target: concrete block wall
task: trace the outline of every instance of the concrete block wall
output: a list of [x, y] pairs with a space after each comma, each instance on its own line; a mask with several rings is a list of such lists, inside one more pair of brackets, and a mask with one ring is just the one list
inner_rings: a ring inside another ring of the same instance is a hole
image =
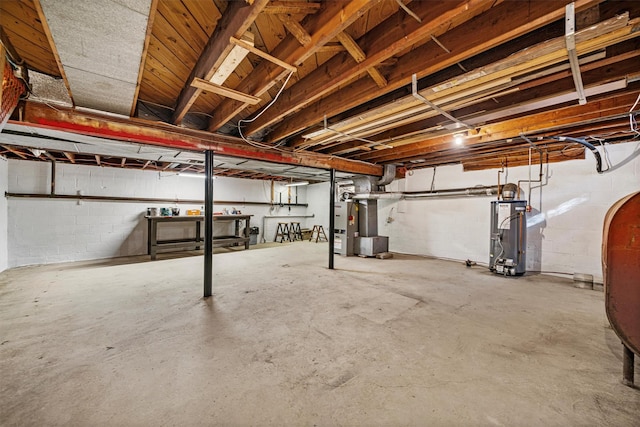
[[8, 250], [7, 237], [8, 225], [8, 215], [7, 200], [4, 196], [5, 192], [8, 191], [8, 160], [4, 157], [0, 155], [0, 272], [4, 271], [8, 266]]
[[[640, 190], [640, 142], [608, 146], [609, 156], [613, 165], [622, 165], [607, 173], [598, 174], [595, 167], [596, 163], [592, 154], [587, 151], [585, 160], [575, 160], [545, 165], [543, 185], [534, 184], [530, 203], [534, 209], [527, 217], [528, 226], [527, 265], [528, 270], [592, 274], [598, 280], [602, 281], [601, 250], [604, 216], [611, 205], [624, 196]], [[390, 236], [390, 250], [398, 252], [488, 263], [490, 224], [490, 201], [496, 199], [487, 197], [460, 197], [451, 199], [379, 200], [379, 234]], [[458, 188], [497, 184], [497, 170], [463, 172], [462, 167], [458, 165], [436, 168], [435, 189]], [[388, 191], [414, 191], [430, 189], [433, 176], [433, 169], [419, 169], [386, 187]], [[528, 166], [509, 168], [503, 182], [514, 182], [528, 178]], [[531, 175], [537, 179], [538, 170], [535, 164]], [[526, 198], [527, 184], [523, 183], [522, 187]], [[391, 216], [391, 223], [385, 220]]]
[[[293, 221], [300, 222], [304, 227], [305, 216], [313, 213], [305, 207], [297, 207], [279, 206], [278, 202], [289, 203], [289, 191], [291, 191], [290, 203], [296, 203], [296, 191], [298, 205], [307, 203], [307, 186], [287, 187], [276, 182], [273, 187], [275, 204], [271, 206], [252, 207], [248, 205], [240, 210], [244, 213], [248, 210], [259, 208], [260, 214], [252, 218], [252, 227], [257, 225], [260, 229], [259, 242], [274, 242], [279, 221], [289, 223]], [[238, 200], [240, 194], [249, 194], [245, 200], [270, 202], [271, 198], [271, 182], [236, 179], [234, 185], [214, 186], [217, 191], [214, 199], [219, 200]], [[215, 183], [222, 182], [226, 178], [219, 178]]]
[[[8, 206], [7, 223], [7, 267], [47, 263], [95, 259], [146, 254], [147, 226], [144, 217], [147, 207], [175, 207], [172, 203], [78, 201], [74, 200], [11, 198], [6, 201]], [[65, 164], [58, 164], [56, 168], [56, 194], [192, 199], [201, 201], [204, 196], [204, 179], [171, 173]], [[8, 192], [48, 194], [50, 190], [51, 163], [17, 160], [8, 160]], [[215, 200], [268, 202], [270, 198], [270, 183], [236, 178], [219, 178], [214, 181], [214, 196]], [[278, 209], [267, 205], [248, 205], [234, 203], [213, 206], [215, 211], [234, 208], [252, 216], [251, 225], [262, 227], [262, 216], [277, 214]], [[186, 237], [193, 234], [193, 227], [177, 224], [161, 228], [158, 236], [162, 239]], [[230, 223], [216, 223], [214, 233], [230, 234]], [[178, 205], [182, 213], [189, 209], [201, 208], [202, 203]], [[286, 212], [292, 215], [305, 215], [308, 209], [301, 207]], [[300, 189], [298, 195], [299, 203], [306, 203], [306, 190]], [[266, 241], [273, 240], [269, 233]]]
[[314, 213], [314, 218], [308, 218], [306, 221], [306, 227], [312, 229], [314, 225], [322, 225], [328, 236], [329, 229], [329, 210], [330, 184], [328, 183], [321, 183], [309, 185], [307, 188], [307, 198], [309, 206], [309, 211]]

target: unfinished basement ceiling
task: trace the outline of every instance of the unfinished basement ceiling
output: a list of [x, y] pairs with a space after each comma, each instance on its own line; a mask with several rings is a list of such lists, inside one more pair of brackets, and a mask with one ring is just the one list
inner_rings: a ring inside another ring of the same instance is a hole
[[151, 0], [86, 1], [64, 0], [39, 0], [48, 24], [53, 42], [60, 58], [75, 105], [87, 108], [127, 115], [131, 112], [134, 102], [141, 57], [144, 45]]
[[[171, 133], [165, 143], [183, 147], [174, 137], [181, 132], [190, 139], [196, 129], [209, 137], [190, 146], [196, 151], [209, 150], [255, 160], [332, 168], [352, 173], [380, 174], [384, 164], [396, 164], [402, 170], [458, 163], [468, 170], [527, 164], [530, 141], [544, 151], [546, 161], [562, 161], [584, 156], [583, 148], [556, 141], [557, 136], [579, 137], [600, 144], [630, 141], [638, 138], [634, 106], [640, 92], [640, 1], [579, 0], [572, 3], [566, 0], [449, 0], [440, 2], [387, 0], [299, 1], [145, 0], [104, 1], [3, 0], [0, 21], [8, 40], [30, 71], [49, 75], [64, 83], [75, 108], [55, 107], [56, 98], [37, 108], [41, 95], [27, 100], [14, 111], [13, 122], [141, 144], [158, 143], [147, 135], [148, 129]], [[129, 116], [126, 122], [87, 116], [81, 107]], [[43, 86], [54, 84], [51, 79], [38, 79], [37, 93], [48, 93]]]
[[[198, 152], [177, 150], [169, 148], [138, 144], [134, 144], [55, 130], [26, 126], [10, 122], [0, 134], [0, 154], [16, 159], [66, 163], [145, 170], [154, 170], [169, 173], [204, 173], [204, 155]], [[286, 165], [220, 155], [215, 155], [214, 160], [214, 175], [221, 176], [268, 180], [305, 180], [311, 182], [329, 181], [329, 171], [302, 166]], [[337, 173], [337, 178], [349, 178], [351, 174]]]

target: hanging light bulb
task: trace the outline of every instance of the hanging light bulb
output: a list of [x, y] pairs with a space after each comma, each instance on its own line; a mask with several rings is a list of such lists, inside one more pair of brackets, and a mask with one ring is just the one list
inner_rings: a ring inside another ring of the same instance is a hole
[[453, 135], [453, 140], [456, 145], [461, 145], [464, 143], [464, 139], [465, 135], [462, 133], [457, 133]]

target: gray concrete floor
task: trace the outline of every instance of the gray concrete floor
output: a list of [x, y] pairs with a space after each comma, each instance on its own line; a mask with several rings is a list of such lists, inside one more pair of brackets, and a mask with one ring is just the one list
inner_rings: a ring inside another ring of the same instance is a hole
[[640, 391], [621, 385], [621, 346], [605, 318], [602, 292], [575, 289], [569, 281], [537, 274], [513, 279], [496, 276], [481, 267], [467, 268], [459, 263], [405, 256], [384, 260], [336, 257], [336, 271], [327, 270], [327, 243], [300, 242], [279, 247], [219, 254], [214, 257], [215, 279], [213, 299], [202, 300], [202, 257], [184, 257], [146, 262], [146, 257], [14, 269], [0, 274], [0, 425], [179, 425], [358, 425], [635, 426], [640, 425]]

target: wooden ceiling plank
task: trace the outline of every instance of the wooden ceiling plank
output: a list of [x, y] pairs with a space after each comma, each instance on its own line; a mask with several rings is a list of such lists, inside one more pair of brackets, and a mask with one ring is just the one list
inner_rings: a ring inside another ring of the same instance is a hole
[[63, 152], [64, 156], [73, 164], [75, 164], [76, 160], [75, 158], [75, 154], [68, 152]]
[[191, 84], [195, 87], [205, 91], [215, 93], [225, 97], [233, 99], [252, 105], [258, 104], [261, 100], [260, 98], [245, 94], [232, 89], [221, 86], [199, 78], [195, 78]]
[[[554, 40], [554, 43], [558, 45], [554, 58], [551, 62], [544, 60], [545, 56], [538, 52], [541, 46], [545, 51], [549, 51], [548, 47], [552, 47], [553, 43], [548, 42], [541, 45], [532, 47], [522, 52], [525, 56], [529, 56], [533, 59], [523, 63], [521, 58], [522, 54], [515, 54], [503, 61], [493, 64], [489, 67], [485, 67], [455, 78], [453, 81], [456, 84], [450, 86], [446, 81], [443, 85], [447, 88], [443, 91], [439, 86], [421, 91], [422, 96], [443, 96], [454, 90], [464, 89], [464, 85], [469, 88], [441, 99], [432, 98], [442, 105], [449, 102], [449, 107], [455, 108], [459, 108], [463, 105], [458, 101], [451, 105], [455, 98], [460, 98], [464, 100], [463, 104], [470, 104], [466, 101], [472, 101], [479, 99], [478, 95], [488, 91], [483, 89], [482, 91], [477, 88], [476, 84], [480, 83], [484, 80], [491, 84], [497, 85], [493, 90], [502, 96], [509, 87], [536, 76], [531, 74], [535, 67], [546, 67], [553, 64], [553, 61], [564, 60], [564, 54], [562, 44], [563, 40]], [[517, 70], [518, 66], [527, 77], [519, 79], [510, 75], [510, 83], [490, 82], [496, 77], [494, 71], [502, 69], [503, 70], [498, 76], [502, 75], [506, 77], [513, 70]], [[480, 78], [472, 78], [479, 74], [487, 74]], [[598, 28], [600, 26], [592, 26], [590, 30]], [[528, 55], [528, 51], [535, 54], [532, 56]], [[460, 82], [465, 83], [456, 89]], [[410, 103], [413, 97], [407, 97]], [[490, 94], [482, 96], [486, 99]], [[608, 25], [601, 25], [601, 29]], [[514, 59], [518, 62], [513, 63]], [[454, 98], [450, 97], [454, 94]]]
[[[351, 36], [345, 32], [341, 32], [336, 37], [338, 40], [357, 63], [361, 63], [366, 59], [366, 55]], [[383, 87], [387, 85], [387, 81], [382, 75], [376, 67], [371, 67], [367, 69], [367, 72], [373, 79], [378, 85], [379, 87]]]
[[[333, 39], [338, 33], [342, 31], [368, 10], [378, 4], [382, 0], [344, 0], [325, 3], [325, 7], [322, 11], [308, 17], [305, 26], [311, 37], [312, 41], [306, 46], [301, 46], [294, 36], [287, 37], [271, 52], [272, 56], [279, 58], [287, 64], [301, 64], [308, 58], [316, 53], [319, 48]], [[270, 64], [262, 62], [254, 70], [236, 89], [242, 92], [261, 96], [269, 90], [274, 84], [285, 76], [287, 72], [275, 68]], [[216, 131], [244, 109], [247, 105], [228, 100], [220, 105], [213, 113], [209, 126], [209, 131]]]
[[[175, 63], [168, 62], [161, 57], [158, 57], [154, 54], [149, 54], [146, 59], [145, 66], [145, 73], [143, 79], [154, 80], [165, 83], [169, 87], [175, 87], [179, 88], [184, 80], [189, 74], [190, 70]], [[178, 92], [174, 89], [173, 91], [169, 91], [169, 93]]]
[[154, 19], [155, 19], [158, 2], [160, 0], [151, 0], [150, 10], [148, 16], [147, 25], [141, 57], [133, 100], [130, 111], [130, 116], [134, 116], [136, 108], [142, 79], [145, 69], [145, 65], [151, 37]]
[[240, 39], [234, 37], [230, 37], [230, 42], [235, 45], [239, 46], [261, 57], [274, 64], [287, 70], [295, 72], [296, 68], [288, 63], [277, 58], [261, 50], [256, 48], [252, 45]]
[[322, 67], [317, 69], [281, 95], [287, 100], [274, 105], [264, 114], [247, 126], [246, 134], [251, 135], [282, 120], [286, 116], [305, 107], [361, 74], [369, 68], [407, 49], [407, 46], [422, 42], [433, 34], [452, 24], [457, 18], [470, 19], [493, 5], [493, 0], [468, 0], [451, 4], [451, 2], [419, 2], [417, 9], [424, 19], [422, 23], [417, 22], [403, 11], [398, 12], [401, 16], [401, 21], [394, 15], [364, 36], [367, 55], [361, 62], [355, 64], [347, 62], [339, 55], [331, 59], [326, 67], [332, 71], [328, 72]]
[[251, 29], [251, 31], [256, 33], [256, 46], [268, 52], [273, 53], [278, 44], [287, 37], [286, 29], [282, 23], [277, 17], [277, 15], [273, 15], [261, 13], [256, 19]]
[[[457, 146], [448, 148], [421, 158], [404, 160], [405, 164], [410, 163], [414, 165], [418, 162], [427, 165], [436, 165], [446, 163], [457, 163], [465, 161], [476, 161], [480, 162], [489, 160], [506, 159], [516, 156], [524, 155], [528, 157], [529, 143], [519, 137], [518, 139], [511, 142], [501, 141], [497, 144], [480, 144], [468, 146], [462, 149]], [[535, 144], [538, 148], [551, 151], [566, 148], [567, 143], [545, 143], [541, 144]], [[539, 158], [537, 153], [535, 153], [537, 158]]]
[[[420, 159], [426, 158], [429, 164], [436, 164], [440, 162], [459, 162], [465, 160], [471, 159], [475, 160], [483, 157], [484, 153], [494, 153], [490, 156], [495, 156], [521, 146], [529, 146], [526, 142], [518, 143], [519, 137], [512, 138], [513, 142], [507, 142], [512, 139], [503, 140], [501, 145], [494, 145], [502, 141], [485, 142], [478, 144], [474, 142], [464, 147], [453, 145], [450, 140], [444, 143], [440, 146], [435, 145], [429, 150], [396, 159], [394, 162], [410, 162]], [[547, 138], [560, 135], [564, 136], [585, 137], [603, 132], [609, 134], [615, 132], [627, 130], [627, 134], [632, 133], [628, 131], [628, 122], [625, 118], [614, 120], [614, 122], [608, 121], [589, 124], [568, 130], [565, 129], [541, 133], [537, 135]], [[565, 147], [565, 143], [550, 143], [547, 141], [539, 142], [535, 141], [537, 145], [542, 145], [551, 147], [555, 144]]]
[[7, 145], [1, 145], [3, 148], [9, 152], [10, 152], [24, 160], [28, 159], [27, 158], [27, 156], [15, 148], [11, 146]]
[[[529, 2], [527, 8], [523, 8], [511, 1], [505, 1], [473, 19], [467, 24], [450, 30], [439, 37], [440, 42], [446, 45], [452, 53], [447, 53], [434, 43], [427, 43], [400, 57], [388, 76], [389, 84], [384, 89], [366, 80], [361, 80], [318, 101], [298, 113], [291, 115], [268, 135], [267, 141], [278, 141], [317, 123], [320, 123], [325, 115], [330, 117], [343, 112], [409, 84], [414, 73], [420, 78], [432, 74], [534, 30], [564, 17], [566, 0], [552, 0], [541, 2]], [[575, 5], [578, 9], [598, 4], [602, 0], [578, 0]], [[469, 44], [469, 34], [474, 34], [474, 45]]]
[[336, 39], [343, 45], [346, 50], [357, 63], [363, 62], [366, 58], [366, 54], [362, 50], [355, 40], [349, 35], [345, 32], [341, 32], [336, 35]]
[[148, 80], [145, 76], [142, 81], [141, 88], [139, 95], [139, 101], [144, 101], [151, 102], [165, 106], [172, 110], [171, 106], [175, 98], [171, 97], [172, 87], [165, 82], [154, 78]]
[[[637, 93], [632, 90], [590, 102], [584, 105], [576, 105], [552, 110], [482, 126], [477, 133], [472, 133], [469, 140], [473, 141], [486, 142], [518, 137], [521, 133], [533, 134], [561, 127], [576, 126], [606, 120], [627, 113], [637, 97]], [[380, 162], [392, 161], [436, 151], [443, 146], [451, 145], [451, 136], [442, 137], [433, 138], [394, 149], [384, 150], [358, 156], [360, 160]]]
[[[481, 127], [478, 134], [481, 141], [493, 140], [514, 137], [522, 133], [533, 133], [597, 122], [619, 115], [626, 115], [637, 98], [637, 92], [633, 95], [628, 95], [597, 101], [592, 101], [588, 104], [594, 108], [599, 105], [600, 109], [589, 109], [573, 111], [569, 106], [567, 110], [561, 109], [527, 116]], [[531, 122], [530, 118], [538, 118], [537, 122]]]
[[282, 14], [277, 16], [283, 24], [287, 29], [298, 41], [302, 46], [306, 46], [311, 43], [311, 37], [298, 21], [292, 18], [291, 15], [284, 15]]
[[[533, 46], [517, 54], [513, 54], [506, 59], [467, 73], [454, 79], [420, 91], [421, 95], [449, 110], [472, 104], [492, 94], [502, 95], [512, 86], [517, 86], [520, 82], [535, 78], [537, 69], [547, 69], [559, 61], [564, 62], [566, 57], [563, 37]], [[407, 122], [422, 120], [424, 116], [407, 109], [410, 118], [402, 122], [395, 118], [389, 118], [398, 102], [409, 105], [416, 104], [415, 97], [408, 96], [390, 105], [384, 105], [378, 109], [385, 115], [381, 118], [366, 118], [375, 114], [376, 110], [357, 115], [355, 119], [345, 121], [332, 125], [332, 129], [336, 129], [358, 138], [385, 131], [384, 122], [400, 126]], [[618, 27], [622, 28], [627, 20], [622, 16], [593, 25], [577, 34], [580, 47], [589, 42], [603, 43], [600, 39], [610, 39], [614, 44]], [[338, 138], [329, 134], [315, 143], [323, 145]], [[352, 122], [365, 131], [344, 127], [348, 122]], [[581, 48], [581, 53], [589, 53], [589, 49]], [[630, 21], [627, 30], [634, 26], [634, 21]], [[421, 108], [427, 110], [426, 106], [419, 104]], [[517, 73], [526, 76], [518, 78]], [[604, 32], [612, 31], [609, 35]], [[587, 67], [583, 67], [583, 74]]]
[[[556, 151], [546, 153], [544, 163], [555, 163], [570, 160], [581, 159], [585, 159], [585, 149], [571, 149], [564, 152]], [[499, 159], [495, 159], [491, 160], [486, 160], [482, 162], [471, 162], [467, 161], [462, 163], [464, 171], [476, 171], [490, 169], [498, 169], [502, 167]], [[512, 157], [508, 158], [508, 166], [512, 167], [519, 166], [524, 166], [528, 165], [528, 155], [517, 158]]]
[[170, 24], [177, 34], [185, 40], [187, 46], [196, 52], [200, 52], [202, 48], [207, 42], [209, 36], [205, 32], [199, 25], [193, 25], [197, 22], [191, 13], [181, 1], [160, 1], [157, 6], [157, 12], [163, 16]]
[[20, 53], [18, 54], [24, 61], [29, 69], [56, 77], [60, 77], [56, 62], [50, 51], [45, 47], [38, 45], [7, 28], [1, 27], [11, 43], [20, 46]]
[[326, 45], [319, 47], [317, 51], [318, 54], [322, 53], [326, 53], [333, 54], [345, 51], [344, 45], [343, 47], [342, 44], [326, 44]]
[[270, 149], [257, 148], [249, 145], [239, 138], [173, 126], [168, 124], [135, 118], [128, 119], [109, 116], [99, 116], [62, 107], [53, 108], [46, 105], [27, 101], [24, 105], [22, 121], [9, 121], [18, 124], [26, 124], [35, 128], [39, 127], [92, 136], [154, 146], [160, 146], [200, 152], [209, 150], [222, 155], [278, 163], [314, 167], [324, 169], [333, 169], [343, 172], [368, 175], [382, 176], [383, 168], [379, 165], [330, 156], [282, 151], [276, 152]]
[[388, 85], [388, 81], [376, 67], [371, 67], [367, 69], [367, 71], [369, 75], [374, 81], [378, 86], [379, 88], [383, 88], [387, 86]]
[[[482, 115], [503, 111], [505, 118], [511, 116], [510, 112], [514, 109], [528, 104], [538, 99], [550, 98], [574, 91], [574, 85], [570, 71], [564, 71], [547, 76], [545, 76], [523, 83], [518, 83], [518, 87], [523, 90], [510, 94], [502, 93], [498, 98], [498, 104], [493, 100], [481, 101], [472, 105], [462, 105], [454, 106], [452, 110], [455, 116], [464, 120]], [[640, 51], [636, 50], [627, 51], [621, 50], [619, 54], [581, 66], [583, 81], [586, 87], [591, 87], [625, 78], [637, 68], [637, 61], [636, 57], [640, 55]], [[408, 135], [436, 125], [437, 119], [425, 121], [421, 114], [415, 122], [377, 134], [375, 140], [383, 140], [404, 138]], [[336, 147], [336, 152], [340, 149], [346, 149], [360, 145], [356, 141], [355, 145], [351, 143], [344, 144], [340, 147]], [[339, 154], [330, 149], [322, 151], [328, 154]], [[631, 49], [635, 47], [635, 43], [626, 45], [625, 49]]]
[[[640, 54], [640, 50], [634, 50], [614, 57], [610, 57], [580, 66], [581, 73], [584, 74], [590, 71], [612, 65], [631, 59], [637, 58]], [[519, 90], [524, 91], [541, 85], [545, 83], [557, 81], [571, 76], [570, 70], [565, 70], [537, 79], [523, 83], [518, 85]]]
[[3, 1], [0, 6], [0, 25], [4, 28], [18, 34], [26, 40], [36, 45], [41, 45], [48, 46], [48, 41], [46, 35], [43, 30], [36, 11], [33, 9], [26, 7], [24, 2], [10, 1]]
[[291, 1], [271, 1], [268, 6], [264, 10], [264, 14], [312, 14], [317, 12], [321, 7], [321, 3], [317, 2]]
[[218, 22], [222, 15], [216, 5], [212, 0], [182, 0], [183, 3], [208, 37], [213, 33]]
[[[172, 123], [179, 124], [202, 90], [190, 85], [195, 78], [201, 78], [205, 80], [209, 80], [231, 50], [233, 46], [229, 42], [230, 38], [236, 36], [240, 37], [251, 25], [267, 4], [269, 0], [256, 0], [250, 5], [246, 5], [243, 1], [231, 2], [225, 11], [219, 23], [210, 38], [178, 97], [172, 118]], [[238, 91], [248, 93], [242, 89]]]
[[163, 15], [156, 13], [152, 35], [149, 48], [150, 52], [163, 51], [168, 51], [180, 61], [187, 65], [195, 64], [198, 58], [198, 54], [182, 37], [170, 24]]

